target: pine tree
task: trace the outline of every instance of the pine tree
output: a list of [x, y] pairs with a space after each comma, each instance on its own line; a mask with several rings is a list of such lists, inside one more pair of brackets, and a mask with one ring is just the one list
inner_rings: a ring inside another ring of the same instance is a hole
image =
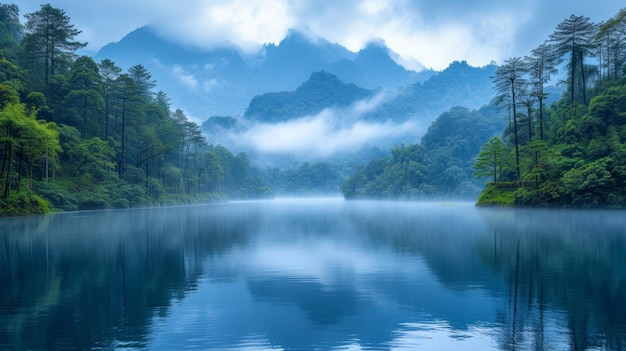
[[116, 66], [114, 62], [108, 59], [103, 59], [98, 65], [103, 82], [104, 113], [105, 117], [105, 136], [104, 140], [108, 140], [110, 128], [109, 127], [110, 116], [112, 112], [111, 107], [111, 103], [113, 95], [113, 91], [115, 90], [115, 81], [119, 76], [122, 71], [122, 69]]
[[549, 43], [544, 43], [531, 51], [531, 55], [525, 58], [525, 63], [528, 70], [530, 81], [532, 88], [531, 95], [537, 99], [539, 111], [539, 132], [540, 140], [544, 140], [544, 100], [547, 96], [544, 92], [544, 85], [549, 82], [551, 76], [557, 73], [556, 66], [559, 61], [558, 57], [555, 55], [553, 47]]
[[31, 55], [33, 61], [39, 61], [43, 59], [44, 93], [47, 98], [49, 97], [49, 89], [50, 77], [54, 75], [58, 59], [64, 55], [72, 55], [77, 50], [86, 46], [88, 44], [73, 40], [81, 31], [77, 29], [70, 23], [70, 19], [62, 9], [53, 8], [49, 3], [41, 6], [40, 10], [33, 13], [25, 14], [26, 22], [25, 26]]
[[504, 64], [498, 67], [495, 78], [493, 76], [494, 87], [499, 96], [498, 101], [510, 101], [510, 107], [512, 108], [513, 116], [514, 135], [516, 162], [516, 170], [517, 180], [521, 182], [521, 177], [519, 155], [519, 139], [517, 117], [517, 96], [526, 82], [522, 77], [523, 77], [526, 68], [521, 58], [517, 57], [506, 60]]
[[596, 32], [597, 26], [591, 22], [589, 17], [572, 15], [557, 25], [554, 33], [550, 35], [550, 39], [554, 47], [556, 53], [560, 56], [570, 54], [570, 72], [569, 76], [571, 100], [572, 108], [575, 101], [577, 75], [580, 75], [580, 88], [582, 95], [582, 103], [586, 105], [586, 84], [584, 60], [584, 56], [592, 56], [594, 53], [594, 37]]
[[499, 137], [495, 136], [487, 142], [481, 149], [474, 165], [474, 172], [473, 174], [476, 178], [493, 177], [493, 183], [496, 184], [500, 174], [501, 174], [504, 164], [504, 156], [506, 153], [506, 146], [502, 140]]

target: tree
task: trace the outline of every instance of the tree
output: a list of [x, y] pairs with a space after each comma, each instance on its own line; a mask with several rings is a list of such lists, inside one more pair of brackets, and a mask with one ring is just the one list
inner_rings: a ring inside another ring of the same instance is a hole
[[495, 136], [487, 142], [481, 149], [474, 165], [474, 171], [473, 175], [477, 178], [482, 178], [492, 176], [493, 178], [493, 183], [496, 184], [500, 174], [501, 175], [504, 164], [504, 156], [506, 153], [506, 146], [502, 140], [499, 137]]
[[620, 69], [626, 60], [626, 9], [622, 9], [618, 14], [607, 21], [601, 24], [595, 37], [598, 48], [598, 53], [600, 64], [600, 68], [605, 70], [604, 76], [608, 78], [619, 79], [621, 75]]
[[551, 76], [557, 73], [556, 65], [558, 64], [558, 58], [554, 53], [553, 47], [549, 43], [544, 43], [531, 51], [531, 55], [525, 57], [525, 64], [528, 70], [531, 87], [532, 85], [531, 95], [537, 99], [539, 111], [539, 132], [540, 140], [544, 140], [544, 100], [546, 96], [544, 92], [544, 85], [549, 82]]
[[23, 33], [23, 27], [20, 22], [19, 17], [19, 9], [17, 5], [13, 4], [0, 4], [0, 57], [7, 57], [13, 60], [16, 56], [16, 49], [20, 40], [21, 40]]
[[10, 86], [20, 94], [27, 94], [28, 90], [26, 86], [27, 76], [27, 72], [19, 67], [19, 66], [8, 60], [4, 57], [0, 57], [0, 83]]
[[155, 103], [169, 115], [170, 114], [171, 102], [170, 98], [168, 97], [166, 93], [162, 91], [158, 91], [156, 94]]
[[[61, 151], [58, 134], [55, 123], [49, 123], [42, 120], [36, 120], [36, 110], [34, 113], [25, 119], [18, 143], [18, 152], [21, 165], [24, 161], [28, 163], [28, 174], [29, 184], [28, 188], [32, 189], [33, 170], [35, 162], [45, 160], [47, 164], [51, 159], [56, 165], [57, 154]], [[18, 169], [18, 190], [22, 173], [22, 170], [20, 166]]]
[[526, 118], [528, 133], [528, 142], [532, 141], [533, 135], [533, 125], [532, 121], [534, 101], [532, 86], [529, 82], [525, 82], [520, 88], [518, 98], [522, 107], [526, 108]]
[[136, 120], [140, 111], [141, 98], [140, 93], [133, 79], [128, 74], [121, 74], [116, 81], [116, 86], [115, 97], [117, 108], [117, 115], [119, 115], [119, 121], [121, 149], [118, 154], [118, 173], [121, 178], [124, 174], [124, 166], [127, 161], [126, 159], [127, 155], [127, 129], [128, 125], [131, 120]]
[[108, 140], [110, 128], [109, 127], [110, 116], [112, 112], [111, 109], [111, 103], [113, 92], [115, 89], [114, 85], [116, 80], [119, 76], [122, 71], [122, 69], [116, 66], [114, 62], [108, 59], [103, 59], [98, 65], [103, 82], [104, 115], [105, 115], [105, 140]]
[[550, 35], [550, 39], [554, 46], [555, 52], [560, 56], [570, 54], [570, 61], [569, 66], [570, 70], [569, 79], [570, 84], [571, 104], [572, 108], [575, 101], [576, 84], [577, 80], [577, 75], [580, 75], [580, 90], [582, 94], [582, 103], [586, 105], [586, 82], [584, 64], [584, 56], [593, 56], [594, 40], [593, 41], [597, 26], [590, 21], [589, 17], [581, 16], [572, 15], [564, 20], [556, 27], [555, 32]]
[[517, 113], [516, 108], [517, 104], [516, 97], [521, 88], [525, 84], [525, 80], [522, 78], [525, 72], [525, 66], [521, 58], [517, 57], [506, 60], [504, 64], [497, 68], [496, 75], [493, 79], [496, 91], [500, 97], [500, 101], [507, 101], [507, 95], [510, 99], [510, 103], [513, 113], [513, 120], [515, 145], [516, 165], [516, 169], [517, 181], [521, 181], [521, 177], [519, 155], [519, 138], [517, 120]]
[[33, 13], [25, 14], [26, 22], [25, 28], [27, 34], [29, 49], [33, 61], [43, 60], [43, 88], [45, 96], [49, 98], [49, 89], [50, 77], [54, 76], [58, 58], [64, 55], [71, 55], [77, 50], [86, 46], [88, 44], [73, 40], [81, 32], [70, 23], [70, 19], [63, 10], [52, 7], [50, 4], [41, 5], [40, 10]]
[[4, 198], [8, 197], [11, 186], [11, 181], [13, 162], [14, 146], [17, 141], [15, 133], [19, 127], [19, 122], [22, 118], [24, 112], [19, 110], [19, 97], [16, 91], [10, 87], [0, 84], [0, 142], [2, 142], [2, 166], [0, 170], [0, 178], [4, 178], [3, 194]]
[[224, 179], [224, 170], [217, 155], [211, 151], [206, 151], [202, 156], [202, 161], [198, 171], [199, 173], [199, 181], [203, 189], [208, 192], [213, 192], [218, 190], [220, 185]]
[[152, 80], [152, 77], [148, 70], [142, 65], [136, 65], [128, 68], [128, 74], [134, 81], [141, 96], [145, 101], [150, 102], [153, 100], [153, 94], [151, 90], [156, 86], [156, 81]]
[[[97, 122], [97, 118], [104, 102], [102, 94], [102, 87], [103, 83], [99, 71], [98, 66], [89, 56], [82, 56], [75, 61], [70, 74], [70, 92], [66, 95], [65, 100], [71, 111], [78, 115], [82, 125], [81, 134], [83, 139], [87, 139], [88, 116], [92, 123], [92, 129], [99, 126]], [[94, 132], [93, 137], [99, 133]]]
[[0, 83], [0, 109], [2, 109], [8, 105], [11, 104], [18, 104], [20, 101], [19, 96], [16, 90], [13, 88], [7, 85]]
[[[17, 176], [16, 187], [19, 191], [21, 179], [23, 174], [23, 166], [25, 161], [28, 163], [29, 177], [32, 181], [32, 175], [33, 163], [44, 158], [47, 153], [52, 159], [56, 159], [56, 154], [61, 151], [59, 143], [58, 133], [55, 129], [53, 123], [48, 123], [35, 119], [36, 111], [32, 111], [30, 115], [26, 115], [26, 110], [23, 104], [13, 102], [5, 105], [0, 112], [0, 140], [3, 144], [3, 152], [2, 169], [0, 176], [4, 178], [4, 182], [3, 197], [7, 198], [13, 185], [13, 168], [15, 167], [18, 174]], [[17, 166], [13, 164], [15, 159], [17, 159]]]

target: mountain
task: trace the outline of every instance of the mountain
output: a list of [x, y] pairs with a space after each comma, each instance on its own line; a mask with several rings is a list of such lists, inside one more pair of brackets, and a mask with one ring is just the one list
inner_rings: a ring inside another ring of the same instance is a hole
[[205, 116], [213, 114], [238, 114], [257, 91], [250, 91], [249, 80], [254, 73], [235, 46], [228, 43], [207, 51], [181, 45], [164, 39], [157, 35], [153, 28], [144, 26], [126, 35], [121, 41], [104, 46], [93, 58], [97, 61], [108, 58], [125, 70], [134, 65], [140, 64], [146, 67], [159, 86], [163, 88], [171, 99], [175, 108], [181, 108], [194, 117], [204, 119]]
[[419, 81], [431, 73], [420, 74], [405, 69], [392, 59], [393, 53], [382, 43], [371, 43], [356, 54], [338, 44], [291, 29], [286, 37], [277, 45], [272, 43], [266, 44], [256, 54], [245, 53], [231, 43], [225, 43], [210, 50], [187, 46], [163, 38], [151, 26], [144, 26], [133, 31], [117, 42], [106, 45], [93, 57], [97, 61], [108, 58], [125, 70], [134, 65], [140, 64], [146, 67], [158, 85], [166, 91], [171, 99], [174, 107], [184, 109], [192, 118], [203, 120], [212, 115], [224, 115], [241, 116], [254, 96], [269, 92], [294, 90], [314, 72], [326, 71], [334, 74], [344, 82], [351, 83], [370, 89], [382, 88], [395, 88]]
[[[344, 76], [342, 72], [330, 71], [336, 74], [345, 81], [350, 81], [360, 86], [372, 89], [377, 88], [395, 88], [419, 81], [426, 75], [407, 70], [396, 62], [391, 57], [393, 54], [383, 42], [370, 42], [363, 49], [358, 52], [354, 61], [350, 62], [354, 68], [348, 69], [348, 75]], [[353, 74], [359, 72], [360, 76], [356, 75], [350, 78], [349, 74]], [[341, 64], [336, 68], [347, 70]], [[434, 71], [426, 71], [425, 74]]]
[[433, 75], [424, 82], [417, 82], [398, 89], [396, 95], [386, 101], [368, 115], [367, 119], [383, 121], [388, 120], [401, 121], [416, 119], [426, 126], [441, 114], [453, 107], [460, 106], [472, 109], [477, 109], [484, 105], [489, 103], [494, 96], [491, 77], [495, 74], [497, 68], [495, 64], [482, 67], [474, 67], [469, 65], [464, 61], [454, 61], [445, 70]]
[[473, 177], [474, 156], [477, 155], [484, 143], [494, 136], [500, 134], [506, 123], [498, 109], [494, 104], [484, 106], [478, 110], [472, 110], [462, 107], [454, 107], [438, 116], [430, 126], [419, 144], [412, 144], [394, 147], [390, 156], [372, 161], [365, 167], [358, 170], [345, 184], [342, 188], [345, 198], [416, 198], [431, 197], [475, 199], [482, 189], [482, 183]]
[[[375, 126], [379, 140], [367, 139], [369, 146], [388, 147], [404, 143], [417, 143], [426, 132], [428, 127], [437, 117], [455, 107], [460, 106], [471, 110], [489, 104], [495, 94], [491, 89], [491, 78], [495, 73], [495, 64], [482, 67], [472, 67], [463, 61], [451, 63], [445, 70], [434, 75], [425, 81], [412, 84], [396, 89], [366, 89], [344, 81], [335, 75], [324, 71], [315, 72], [295, 90], [263, 93], [252, 98], [243, 117], [214, 116], [207, 119], [203, 124], [203, 130], [212, 142], [224, 144], [234, 149], [246, 144], [245, 140], [256, 133], [255, 122], [262, 122], [265, 126], [265, 132], [273, 128], [281, 129], [276, 123], [307, 117], [314, 117], [329, 128], [322, 137], [327, 139], [334, 135], [356, 135], [357, 125]], [[302, 144], [313, 145], [320, 140], [303, 140]], [[250, 148], [245, 148], [241, 151], [253, 152]], [[328, 114], [319, 114], [329, 108]], [[308, 123], [305, 118], [301, 125]]]
[[285, 38], [276, 46], [272, 44], [265, 45], [266, 56], [255, 75], [254, 79], [262, 88], [263, 92], [290, 90], [295, 88], [303, 81], [307, 79], [312, 72], [323, 70], [340, 60], [353, 58], [354, 54], [339, 44], [334, 44], [324, 39], [309, 37], [302, 33], [291, 29]]
[[345, 107], [356, 101], [364, 99], [372, 94], [373, 90], [363, 89], [352, 83], [345, 83], [334, 75], [323, 71], [312, 73], [309, 79], [292, 92], [281, 92], [267, 93], [254, 97], [246, 110], [244, 117], [249, 120], [253, 120], [265, 122], [278, 122], [300, 117], [316, 114], [329, 107]]

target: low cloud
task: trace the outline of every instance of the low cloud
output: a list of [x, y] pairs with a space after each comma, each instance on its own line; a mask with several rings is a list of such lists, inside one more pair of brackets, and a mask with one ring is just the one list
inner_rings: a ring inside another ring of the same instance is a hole
[[239, 149], [269, 155], [296, 156], [300, 159], [308, 160], [328, 158], [336, 154], [357, 151], [367, 146], [396, 144], [398, 140], [409, 140], [416, 143], [425, 130], [424, 126], [413, 120], [399, 123], [391, 121], [378, 121], [362, 118], [391, 96], [389, 93], [381, 93], [370, 99], [359, 101], [347, 108], [329, 108], [316, 115], [307, 116], [278, 123], [256, 123], [250, 126], [246, 131], [228, 136], [231, 143]]

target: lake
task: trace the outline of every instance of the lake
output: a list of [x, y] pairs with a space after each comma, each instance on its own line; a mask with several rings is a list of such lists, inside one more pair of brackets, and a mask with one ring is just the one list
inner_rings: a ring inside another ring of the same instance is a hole
[[180, 207], [68, 213], [0, 220], [0, 350], [178, 350], [183, 349], [258, 350], [626, 350], [626, 211], [547, 210], [475, 208], [472, 203], [357, 201], [337, 199], [278, 199]]

